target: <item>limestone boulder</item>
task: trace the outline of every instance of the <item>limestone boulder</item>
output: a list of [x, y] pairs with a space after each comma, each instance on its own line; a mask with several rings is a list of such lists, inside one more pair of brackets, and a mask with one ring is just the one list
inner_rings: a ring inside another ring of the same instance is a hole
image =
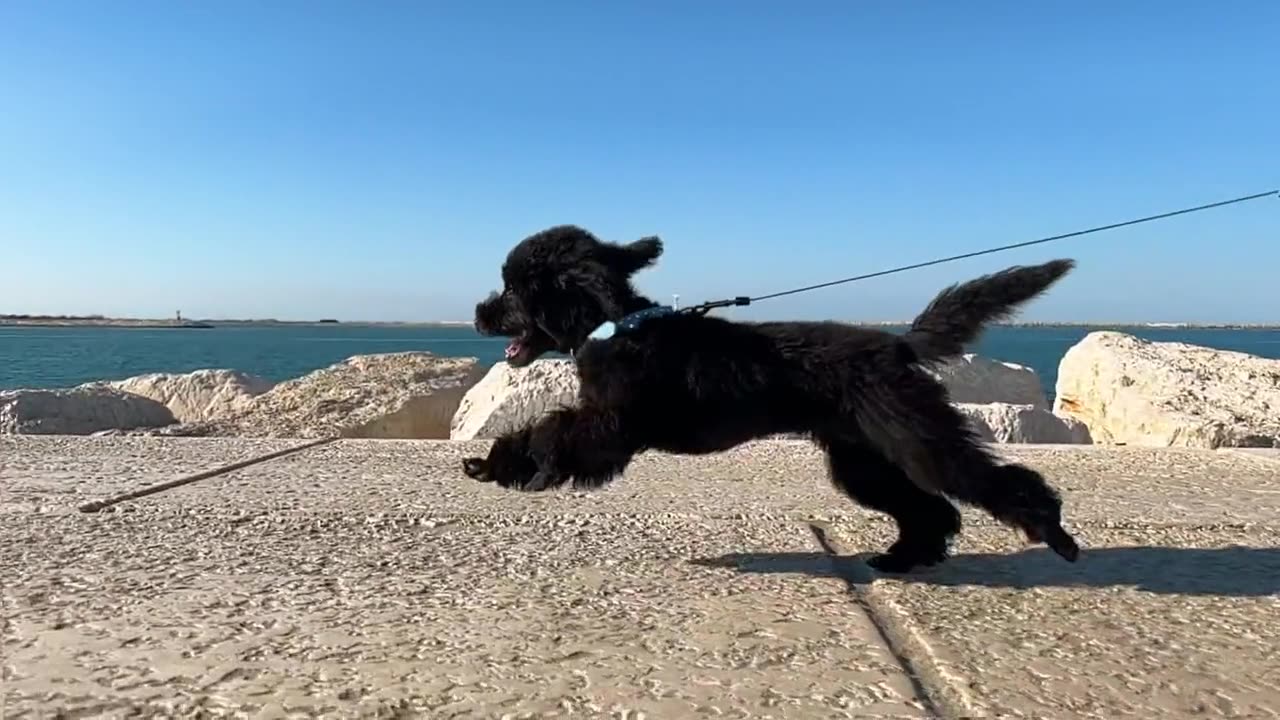
[[1147, 341], [1122, 332], [1092, 332], [1067, 351], [1060, 363], [1056, 388], [1055, 413], [1079, 419], [1089, 427], [1094, 442], [1163, 447], [1280, 447], [1280, 361], [1183, 343]]
[[928, 371], [946, 385], [952, 403], [1003, 403], [1019, 405], [1030, 405], [1048, 410], [1050, 406], [1039, 376], [1032, 368], [1014, 363], [996, 360], [969, 353], [947, 363], [936, 366]]
[[1078, 420], [1057, 416], [1045, 408], [1029, 404], [996, 403], [952, 403], [969, 421], [972, 428], [987, 442], [1000, 443], [1061, 444], [1088, 444], [1092, 442], [1088, 427]]
[[271, 389], [274, 383], [255, 375], [227, 369], [202, 369], [186, 374], [154, 373], [106, 383], [113, 388], [152, 399], [165, 405], [180, 423], [200, 422], [231, 415], [242, 409], [256, 397]]
[[309, 438], [331, 437], [397, 439], [448, 439], [451, 421], [466, 391], [481, 378], [483, 372], [475, 358], [440, 357], [428, 352], [401, 352], [355, 356], [304, 376], [279, 383], [266, 392], [256, 396], [231, 413], [207, 422], [188, 423], [158, 432], [167, 435], [219, 435]]
[[527, 426], [546, 413], [560, 407], [576, 405], [580, 380], [572, 360], [541, 359], [523, 368], [514, 368], [504, 362], [494, 365], [482, 380], [468, 390], [452, 421], [449, 437], [454, 440], [491, 439], [509, 431]]
[[0, 434], [88, 435], [104, 431], [119, 431], [164, 426], [176, 422], [172, 412], [164, 405], [152, 399], [111, 388], [99, 386], [52, 390], [14, 390], [0, 392]]

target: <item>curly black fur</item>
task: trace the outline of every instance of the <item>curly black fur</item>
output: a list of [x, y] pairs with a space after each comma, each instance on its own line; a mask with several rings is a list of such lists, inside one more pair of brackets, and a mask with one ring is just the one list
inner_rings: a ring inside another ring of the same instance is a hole
[[646, 320], [639, 327], [606, 340], [587, 339], [599, 324], [656, 305], [633, 289], [631, 275], [655, 262], [663, 248], [657, 237], [626, 244], [605, 243], [576, 226], [557, 226], [530, 236], [513, 248], [502, 268], [504, 288], [476, 306], [476, 328], [484, 334], [512, 337], [507, 357], [513, 366], [525, 366], [548, 351], [575, 352], [581, 383], [578, 407], [556, 410], [530, 426], [496, 439], [487, 458], [468, 458], [463, 469], [471, 477], [522, 490], [544, 490], [571, 482], [580, 487], [600, 487], [624, 471], [635, 454], [650, 448], [689, 455], [723, 451], [750, 440], [778, 433], [806, 433], [826, 450], [833, 483], [855, 501], [894, 517], [900, 538], [871, 564], [884, 571], [899, 572], [945, 560], [950, 539], [961, 529], [961, 517], [948, 498], [983, 508], [1000, 521], [1022, 530], [1031, 542], [1044, 542], [1068, 561], [1077, 559], [1078, 545], [1061, 526], [1060, 497], [1037, 472], [1017, 464], [1000, 465], [948, 401], [946, 389], [922, 368], [958, 354], [993, 320], [1005, 318], [1074, 268], [1070, 259], [1008, 269], [945, 289], [927, 307], [904, 335], [828, 322], [736, 322], [709, 316], [674, 314]]

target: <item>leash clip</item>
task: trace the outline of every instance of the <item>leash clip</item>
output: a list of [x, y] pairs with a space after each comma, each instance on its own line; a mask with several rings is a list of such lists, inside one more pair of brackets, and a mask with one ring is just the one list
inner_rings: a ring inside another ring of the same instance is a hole
[[751, 305], [751, 298], [746, 296], [739, 296], [734, 298], [707, 302], [685, 308], [679, 311], [699, 315], [704, 315], [711, 310], [724, 307], [743, 306]]

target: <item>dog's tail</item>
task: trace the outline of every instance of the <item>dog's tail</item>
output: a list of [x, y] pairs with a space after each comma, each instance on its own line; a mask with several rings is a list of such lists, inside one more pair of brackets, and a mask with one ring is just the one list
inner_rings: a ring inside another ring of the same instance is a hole
[[941, 291], [914, 321], [904, 338], [920, 359], [927, 362], [947, 359], [962, 354], [965, 345], [975, 340], [988, 323], [1011, 317], [1020, 305], [1040, 295], [1075, 266], [1074, 260], [1059, 259], [1035, 266], [1016, 266], [949, 287]]

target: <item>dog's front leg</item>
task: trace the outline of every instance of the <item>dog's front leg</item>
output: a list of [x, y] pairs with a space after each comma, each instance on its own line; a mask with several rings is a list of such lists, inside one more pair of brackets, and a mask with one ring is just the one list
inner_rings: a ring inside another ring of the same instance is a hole
[[489, 450], [487, 457], [469, 457], [463, 459], [463, 470], [466, 475], [480, 482], [492, 482], [502, 487], [522, 489], [532, 483], [539, 469], [529, 452], [529, 440], [532, 428], [524, 427], [501, 435], [495, 439]]
[[604, 485], [623, 472], [636, 452], [633, 438], [627, 433], [623, 419], [612, 411], [587, 406], [579, 408], [567, 408], [553, 411], [533, 426], [529, 438], [529, 454], [539, 468], [530, 485], [540, 485], [525, 489], [544, 489], [561, 485], [571, 479], [575, 487], [592, 488]]
[[487, 458], [465, 458], [463, 472], [474, 479], [524, 491], [539, 491], [561, 486], [572, 478], [575, 486], [588, 488], [602, 486], [623, 471], [636, 451], [634, 441], [624, 430], [624, 423], [614, 413], [592, 408], [567, 408], [554, 411], [530, 426], [501, 436], [492, 445]]

